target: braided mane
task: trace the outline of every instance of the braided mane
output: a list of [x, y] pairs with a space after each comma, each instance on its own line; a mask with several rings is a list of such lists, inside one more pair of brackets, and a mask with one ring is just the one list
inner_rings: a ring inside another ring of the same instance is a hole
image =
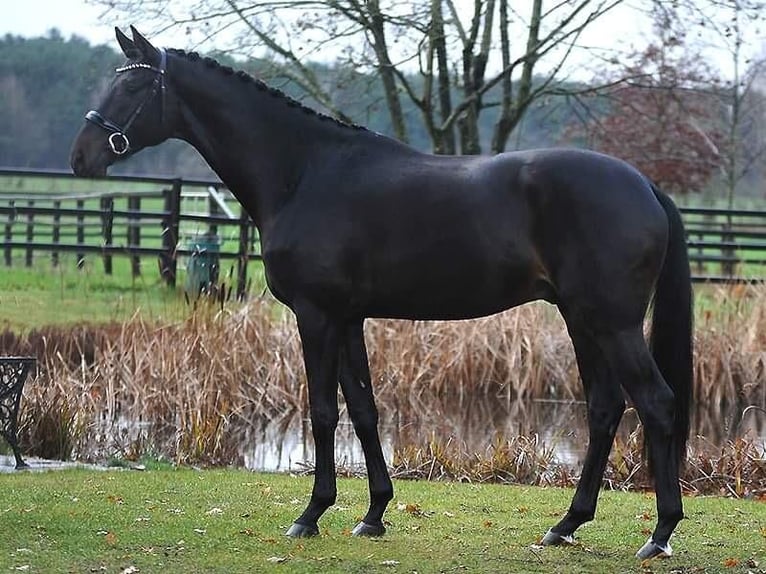
[[366, 130], [365, 127], [352, 123], [348, 123], [318, 111], [312, 108], [307, 106], [276, 88], [270, 86], [261, 80], [254, 77], [248, 73], [242, 70], [234, 70], [232, 67], [224, 65], [212, 58], [200, 56], [197, 52], [189, 52], [179, 49], [168, 49], [168, 52], [181, 57], [192, 62], [202, 62], [205, 66], [217, 70], [226, 75], [233, 76], [246, 83], [254, 85], [258, 90], [284, 102], [289, 107], [296, 108], [309, 115], [314, 116], [321, 120], [331, 122], [341, 127], [362, 130]]

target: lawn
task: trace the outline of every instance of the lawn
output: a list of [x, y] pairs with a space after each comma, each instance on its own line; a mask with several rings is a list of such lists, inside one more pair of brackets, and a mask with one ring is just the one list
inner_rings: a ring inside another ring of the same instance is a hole
[[387, 511], [388, 534], [381, 539], [356, 539], [348, 533], [367, 508], [366, 482], [358, 479], [339, 479], [339, 500], [320, 521], [322, 532], [318, 538], [295, 540], [284, 537], [283, 532], [304, 507], [311, 488], [311, 478], [233, 470], [164, 469], [143, 471], [108, 471], [74, 470], [43, 473], [17, 473], [0, 477], [0, 571], [53, 572], [345, 572], [577, 572], [701, 572], [763, 573], [766, 559], [766, 503], [720, 498], [686, 498], [686, 518], [679, 526], [673, 540], [677, 553], [671, 559], [642, 564], [633, 556], [654, 523], [655, 511], [653, 495], [603, 492], [596, 521], [581, 528], [579, 544], [570, 548], [540, 548], [535, 542], [568, 506], [572, 490], [498, 485], [396, 481], [396, 497]]
[[[122, 322], [137, 314], [158, 322], [175, 320], [189, 314], [192, 304], [185, 295], [186, 257], [179, 263], [176, 289], [163, 284], [156, 259], [142, 258], [141, 276], [133, 277], [128, 257], [115, 257], [113, 263], [113, 275], [105, 275], [100, 258], [89, 257], [81, 269], [77, 269], [73, 256], [62, 256], [61, 264], [54, 268], [49, 261], [38, 258], [30, 269], [20, 264], [10, 267], [0, 267], [0, 328], [21, 332], [48, 325], [66, 325], [88, 322], [93, 323]], [[260, 262], [251, 260], [248, 265], [249, 293], [260, 294], [265, 289], [265, 283]], [[229, 286], [236, 280], [236, 263], [231, 260], [221, 260], [220, 283]]]

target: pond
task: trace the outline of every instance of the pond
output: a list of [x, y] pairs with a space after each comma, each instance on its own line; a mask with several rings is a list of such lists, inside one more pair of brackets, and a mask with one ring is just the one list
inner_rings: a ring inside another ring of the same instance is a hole
[[[409, 445], [424, 446], [432, 436], [440, 441], [457, 440], [465, 452], [484, 452], [499, 438], [537, 435], [545, 446], [553, 449], [556, 461], [574, 467], [582, 462], [588, 442], [585, 402], [538, 401], [508, 402], [499, 400], [463, 401], [431, 402], [415, 405], [386, 406], [381, 408], [380, 436], [386, 458], [390, 464], [395, 449]], [[298, 411], [273, 419], [259, 419], [240, 431], [239, 447], [244, 465], [253, 470], [282, 471], [301, 469], [313, 461], [313, 442], [308, 419]], [[726, 412], [699, 411], [694, 415], [691, 445], [696, 448], [716, 449], [727, 442], [743, 435], [766, 449], [766, 412], [743, 405], [731, 408]], [[348, 418], [343, 411], [336, 436], [336, 461], [347, 467], [364, 466], [363, 455]], [[627, 409], [617, 434], [626, 440], [639, 422], [634, 409]]]

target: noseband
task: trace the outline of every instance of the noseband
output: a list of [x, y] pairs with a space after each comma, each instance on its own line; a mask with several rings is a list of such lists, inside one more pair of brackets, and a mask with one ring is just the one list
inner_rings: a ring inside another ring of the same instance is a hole
[[117, 74], [138, 69], [145, 69], [153, 71], [156, 75], [150, 91], [122, 126], [106, 118], [96, 110], [91, 110], [86, 113], [85, 119], [110, 133], [108, 143], [112, 152], [117, 155], [122, 155], [128, 152], [130, 148], [130, 142], [126, 133], [148, 102], [153, 99], [157, 92], [161, 91], [161, 121], [164, 122], [165, 106], [165, 75], [167, 58], [165, 49], [160, 49], [160, 61], [159, 68], [145, 63], [135, 63], [120, 67], [115, 70]]

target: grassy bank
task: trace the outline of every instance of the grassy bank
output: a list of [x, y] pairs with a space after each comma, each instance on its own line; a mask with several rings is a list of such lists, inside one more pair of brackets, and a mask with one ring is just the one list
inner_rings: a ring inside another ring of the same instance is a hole
[[0, 570], [36, 572], [314, 572], [561, 572], [696, 572], [765, 573], [763, 549], [766, 542], [766, 506], [763, 502], [689, 497], [685, 502], [687, 519], [680, 523], [673, 540], [675, 557], [642, 565], [632, 556], [654, 525], [655, 507], [652, 495], [607, 492], [602, 495], [597, 520], [581, 529], [579, 542], [574, 548], [544, 549], [534, 545], [570, 502], [572, 490], [469, 484], [396, 481], [396, 496], [387, 513], [389, 534], [379, 540], [351, 538], [349, 531], [367, 508], [366, 482], [340, 478], [338, 503], [321, 520], [322, 535], [316, 539], [292, 540], [281, 535], [305, 505], [310, 488], [310, 478], [229, 471], [160, 470], [143, 472], [78, 470], [35, 474], [0, 475]]

